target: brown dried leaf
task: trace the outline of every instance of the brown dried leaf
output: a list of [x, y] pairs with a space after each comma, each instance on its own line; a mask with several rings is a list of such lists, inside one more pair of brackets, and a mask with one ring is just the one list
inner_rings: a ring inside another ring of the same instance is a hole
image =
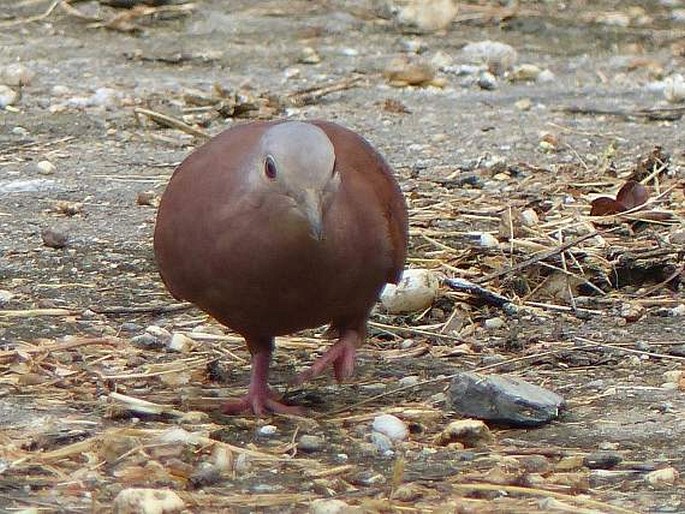
[[616, 200], [608, 197], [598, 197], [591, 202], [591, 209], [590, 216], [605, 216], [619, 213], [625, 211], [626, 209], [624, 205]]
[[624, 206], [625, 210], [637, 207], [646, 203], [649, 197], [649, 191], [641, 184], [633, 180], [628, 180], [617, 193], [616, 201]]

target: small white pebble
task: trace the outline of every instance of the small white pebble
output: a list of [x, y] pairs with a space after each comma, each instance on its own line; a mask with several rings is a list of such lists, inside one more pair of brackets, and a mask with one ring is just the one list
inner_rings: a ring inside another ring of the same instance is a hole
[[290, 79], [299, 77], [301, 75], [301, 71], [299, 68], [295, 67], [289, 67], [284, 70], [283, 74], [285, 79]]
[[539, 224], [539, 217], [534, 209], [529, 208], [522, 211], [520, 217], [521, 221], [524, 226], [532, 227]]
[[661, 485], [659, 484], [671, 485], [675, 483], [679, 478], [679, 471], [672, 467], [670, 467], [660, 469], [647, 473], [644, 477], [645, 482], [651, 485]]
[[407, 438], [408, 434], [408, 429], [405, 423], [400, 419], [393, 415], [388, 414], [384, 414], [376, 417], [373, 422], [372, 426], [373, 430], [387, 436], [390, 440], [397, 441], [401, 441]]
[[668, 77], [664, 80], [664, 95], [667, 101], [673, 103], [677, 103], [685, 101], [685, 78], [680, 74], [676, 74]]
[[535, 80], [539, 76], [542, 71], [539, 67], [533, 64], [522, 64], [513, 68], [512, 78], [513, 80], [524, 81], [530, 81]]
[[278, 428], [274, 425], [264, 425], [260, 427], [259, 427], [257, 431], [257, 435], [264, 437], [269, 437], [274, 435], [278, 432]]
[[683, 370], [670, 370], [663, 373], [664, 378], [669, 382], [678, 382], [685, 375], [685, 371]]
[[489, 233], [480, 234], [479, 246], [487, 248], [495, 248], [499, 246], [499, 242], [495, 236]]
[[410, 348], [415, 345], [415, 340], [411, 339], [404, 339], [400, 344], [400, 348], [402, 349], [406, 349]]
[[114, 514], [168, 514], [179, 512], [185, 508], [185, 503], [175, 492], [169, 489], [135, 488], [122, 489], [115, 498], [112, 506]]
[[547, 69], [545, 69], [538, 75], [536, 81], [539, 83], [547, 83], [552, 82], [557, 79], [556, 78], [555, 74], [551, 71]]
[[8, 290], [0, 290], [0, 306], [10, 301], [15, 295], [14, 293]]
[[439, 51], [431, 58], [430, 63], [435, 67], [441, 69], [447, 68], [452, 65], [453, 59], [451, 55], [443, 51]]
[[447, 398], [445, 393], [441, 392], [433, 394], [429, 397], [429, 401], [434, 404], [441, 404], [445, 402]]
[[399, 381], [399, 385], [402, 386], [409, 386], [417, 384], [419, 381], [419, 377], [415, 375], [411, 375], [401, 378]]
[[190, 338], [180, 333], [174, 333], [166, 347], [172, 351], [183, 353], [188, 353], [192, 348], [195, 342]]
[[514, 106], [519, 110], [522, 111], [529, 111], [532, 107], [532, 102], [530, 98], [524, 98], [515, 102]]
[[161, 327], [154, 325], [146, 327], [145, 332], [161, 340], [167, 340], [171, 338], [171, 333], [167, 330]]
[[8, 106], [15, 104], [19, 99], [19, 93], [8, 86], [0, 84], [0, 109], [4, 109]]
[[496, 317], [485, 320], [484, 325], [485, 328], [489, 330], [493, 330], [501, 328], [505, 326], [505, 322], [502, 318]]
[[55, 96], [65, 96], [71, 93], [71, 91], [67, 86], [61, 85], [55, 85], [51, 90], [52, 95]]
[[56, 166], [48, 160], [43, 160], [36, 163], [36, 168], [39, 173], [45, 175], [49, 175], [54, 173], [56, 169]]
[[0, 82], [1, 82], [10, 86], [24, 86], [29, 85], [34, 75], [34, 73], [22, 63], [12, 63], [0, 69]]
[[342, 500], [334, 499], [317, 499], [312, 501], [309, 507], [309, 514], [342, 514], [349, 509], [349, 505]]
[[663, 389], [668, 390], [676, 390], [679, 388], [679, 384], [674, 382], [664, 382], [666, 383], [662, 383], [660, 387]]
[[179, 421], [182, 423], [195, 424], [195, 425], [208, 422], [209, 418], [209, 414], [207, 412], [199, 411], [186, 411], [181, 417]]
[[669, 312], [671, 316], [684, 316], [685, 314], [685, 304], [679, 304], [678, 306], [671, 308]]

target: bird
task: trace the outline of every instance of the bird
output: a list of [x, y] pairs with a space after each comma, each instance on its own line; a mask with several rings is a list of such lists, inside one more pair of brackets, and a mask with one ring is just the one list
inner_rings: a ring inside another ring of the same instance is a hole
[[391, 167], [374, 147], [356, 132], [330, 121], [271, 120], [250, 122], [230, 127], [195, 150], [176, 168], [160, 200], [154, 233], [154, 252], [163, 283], [175, 298], [191, 302], [243, 338], [251, 355], [250, 383], [243, 399], [227, 401], [221, 408], [226, 414], [303, 414], [301, 406], [285, 404], [268, 384], [275, 337], [329, 325], [323, 337], [338, 340], [291, 382], [301, 385], [332, 367], [336, 379], [340, 382], [353, 376], [356, 352], [366, 338], [368, 317], [385, 283], [398, 283], [404, 267], [408, 240], [408, 219], [406, 202]]

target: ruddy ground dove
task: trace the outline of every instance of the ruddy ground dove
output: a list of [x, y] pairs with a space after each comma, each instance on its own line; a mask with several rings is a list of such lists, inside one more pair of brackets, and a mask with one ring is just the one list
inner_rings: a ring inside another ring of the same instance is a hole
[[252, 358], [252, 371], [247, 396], [224, 405], [224, 412], [297, 413], [300, 408], [283, 404], [268, 386], [268, 372], [274, 346], [274, 337], [330, 323], [327, 333], [339, 339], [305, 371], [295, 378], [297, 384], [320, 374], [330, 363], [339, 382], [353, 374], [356, 350], [365, 338], [367, 317], [385, 283], [399, 281], [405, 260], [407, 240], [407, 214], [405, 202], [389, 165], [365, 139], [336, 123], [321, 121], [253, 122], [228, 129], [197, 149], [176, 169], [161, 200], [154, 237], [154, 247], [162, 278], [174, 297], [189, 301], [244, 337]]

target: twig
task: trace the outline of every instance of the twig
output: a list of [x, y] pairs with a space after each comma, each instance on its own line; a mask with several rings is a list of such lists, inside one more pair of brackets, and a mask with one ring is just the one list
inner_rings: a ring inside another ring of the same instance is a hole
[[513, 494], [520, 494], [551, 497], [579, 504], [590, 506], [596, 509], [600, 509], [600, 512], [613, 512], [621, 514], [637, 514], [637, 512], [632, 510], [588, 498], [576, 496], [549, 490], [507, 485], [491, 484], [464, 484], [452, 483], [451, 485], [457, 489], [476, 491], [501, 491]]
[[553, 110], [560, 112], [575, 114], [600, 115], [607, 115], [621, 117], [628, 119], [633, 117], [644, 118], [654, 121], [675, 121], [681, 119], [685, 112], [685, 107], [660, 108], [627, 110], [628, 109], [606, 109], [589, 107], [573, 106], [565, 106]]
[[27, 318], [45, 316], [70, 316], [80, 314], [82, 311], [70, 309], [54, 308], [47, 308], [43, 309], [32, 309], [10, 310], [0, 310], [0, 318]]
[[[585, 235], [559, 246], [559, 247], [553, 249], [533, 256], [526, 260], [509, 268], [496, 272], [481, 278], [476, 281], [478, 283], [483, 284], [495, 279], [515, 272], [530, 266], [538, 262], [559, 254], [577, 245], [582, 242], [602, 234], [600, 231], [594, 231]], [[603, 232], [609, 232], [617, 228], [613, 228]]]
[[447, 278], [443, 281], [447, 286], [456, 291], [465, 292], [484, 300], [488, 304], [498, 307], [503, 307], [504, 305], [512, 303], [510, 299], [504, 296], [489, 290], [475, 283], [465, 279], [455, 278]]
[[676, 355], [662, 354], [644, 351], [631, 348], [625, 348], [621, 346], [605, 343], [601, 343], [593, 340], [578, 336], [575, 336], [575, 339], [588, 345], [594, 345], [617, 350], [629, 353], [632, 353], [656, 358], [680, 361], [685, 362], [685, 357]]
[[135, 19], [165, 13], [177, 13], [186, 14], [195, 9], [195, 4], [189, 2], [188, 4], [152, 6], [145, 6], [139, 5], [106, 21], [97, 21], [88, 25], [88, 28], [106, 28], [125, 32], [129, 32], [141, 29], [131, 22]]
[[111, 338], [75, 338], [74, 340], [42, 346], [23, 347], [19, 349], [4, 351], [0, 352], [0, 363], [10, 358], [14, 358], [21, 354], [30, 354], [47, 352], [47, 353], [67, 350], [83, 346], [92, 345], [101, 345], [118, 346], [118, 339]]
[[109, 395], [110, 398], [118, 402], [131, 411], [148, 415], [157, 415], [164, 414], [176, 417], [182, 417], [185, 413], [176, 409], [169, 405], [159, 404], [115, 392], [111, 392]]
[[322, 97], [331, 93], [350, 89], [354, 87], [362, 80], [362, 76], [358, 76], [327, 84], [323, 85], [318, 85], [303, 89], [297, 91], [288, 95], [287, 97], [291, 104], [295, 106], [301, 106], [314, 103]]
[[159, 112], [143, 108], [137, 107], [133, 110], [139, 123], [140, 121], [139, 115], [143, 115], [146, 116], [159, 124], [170, 128], [174, 128], [195, 136], [207, 139], [211, 137], [209, 134], [201, 130], [195, 128], [179, 119], [173, 117]]
[[650, 295], [659, 289], [665, 286], [679, 275], [685, 271], [685, 265], [681, 265], [671, 274], [667, 278], [661, 282], [646, 290], [640, 294], [636, 296], [636, 299], [642, 298], [646, 296]]
[[574, 312], [579, 313], [583, 313], [596, 315], [604, 313], [600, 310], [577, 307], [564, 306], [560, 305], [548, 304], [539, 302], [531, 301], [524, 301], [523, 304], [527, 306], [556, 311], [573, 313]]
[[446, 339], [460, 342], [464, 342], [462, 338], [421, 329], [409, 327], [394, 326], [376, 322], [368, 322], [369, 326], [389, 332], [389, 333], [400, 332], [412, 333], [440, 339]]
[[25, 18], [0, 23], [0, 27], [8, 27], [23, 24], [29, 23], [42, 20], [48, 17], [63, 0], [54, 0], [46, 10], [46, 11], [41, 14]]
[[148, 306], [136, 306], [126, 307], [120, 306], [106, 307], [90, 306], [88, 309], [98, 314], [125, 314], [148, 313], [156, 314], [174, 312], [186, 310], [193, 308], [193, 304], [186, 302], [181, 303], [156, 305]]
[[74, 7], [70, 5], [70, 3], [66, 1], [61, 3], [60, 8], [68, 14], [82, 20], [90, 22], [96, 22], [101, 21], [101, 18], [87, 15], [83, 13]]

